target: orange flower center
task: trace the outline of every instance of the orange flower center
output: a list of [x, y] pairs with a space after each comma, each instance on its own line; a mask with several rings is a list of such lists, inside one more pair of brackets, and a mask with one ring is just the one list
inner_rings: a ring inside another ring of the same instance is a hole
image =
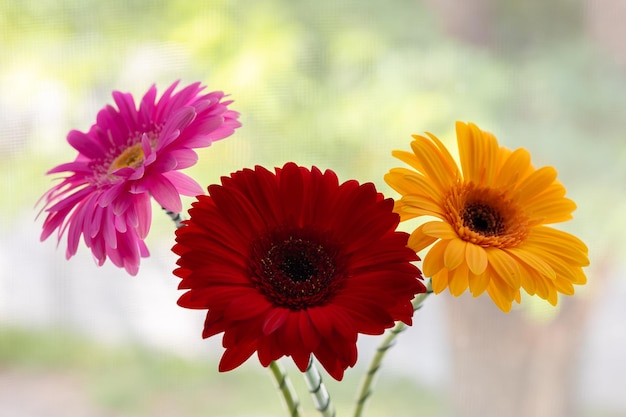
[[127, 148], [118, 156], [111, 162], [108, 172], [110, 174], [116, 170], [121, 168], [128, 167], [137, 168], [143, 163], [145, 156], [143, 151], [141, 141]]
[[524, 241], [528, 233], [529, 225], [529, 220], [518, 205], [508, 196], [506, 190], [498, 190], [490, 188], [481, 188], [472, 183], [460, 184], [448, 193], [444, 199], [444, 207], [447, 219], [461, 239], [485, 247], [514, 247]]

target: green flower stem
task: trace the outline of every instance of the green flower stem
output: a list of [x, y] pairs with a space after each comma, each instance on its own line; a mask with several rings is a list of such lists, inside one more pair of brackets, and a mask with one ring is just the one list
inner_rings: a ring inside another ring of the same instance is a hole
[[168, 217], [175, 223], [177, 229], [183, 226], [182, 221], [184, 220], [180, 213], [176, 213], [166, 209], [162, 207]]
[[272, 361], [269, 366], [269, 367], [286, 404], [290, 417], [302, 417], [299, 400], [284, 368], [276, 361]]
[[322, 380], [321, 375], [313, 362], [313, 356], [311, 355], [308, 366], [304, 374], [308, 389], [313, 398], [317, 410], [325, 417], [335, 417], [335, 410], [328, 392]]
[[[373, 391], [372, 387], [378, 370], [379, 370], [383, 359], [388, 350], [395, 345], [397, 336], [405, 330], [407, 326], [401, 322], [397, 322], [395, 326], [390, 330], [379, 346], [361, 383], [356, 402], [355, 410], [353, 416], [356, 417], [361, 417], [368, 399]], [[419, 294], [412, 300], [414, 312], [421, 308], [424, 301], [432, 291], [431, 280], [427, 279], [425, 283], [427, 291]]]
[[[282, 395], [289, 412], [289, 417], [301, 417], [302, 413], [301, 412], [299, 400], [284, 368], [277, 361], [272, 361], [269, 366], [273, 376]], [[165, 212], [175, 224], [177, 229], [183, 226], [182, 221], [184, 220], [180, 213], [176, 213], [163, 208]]]

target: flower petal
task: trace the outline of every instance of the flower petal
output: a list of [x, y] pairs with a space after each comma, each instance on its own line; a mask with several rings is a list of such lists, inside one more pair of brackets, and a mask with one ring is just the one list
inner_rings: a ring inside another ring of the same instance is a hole
[[519, 289], [521, 285], [521, 273], [517, 262], [502, 250], [495, 248], [486, 249], [489, 260], [489, 264], [494, 270], [497, 275], [513, 289]]
[[173, 185], [176, 189], [179, 194], [187, 196], [192, 196], [194, 197], [198, 195], [204, 194], [204, 190], [195, 180], [188, 176], [178, 171], [171, 171], [163, 174], [163, 176], [169, 180]]
[[414, 250], [415, 252], [419, 252], [423, 249], [429, 246], [437, 240], [438, 238], [427, 235], [423, 233], [423, 229], [424, 225], [421, 225], [412, 232], [408, 240], [407, 246]]
[[432, 289], [435, 294], [439, 294], [445, 290], [448, 286], [449, 281], [448, 278], [449, 274], [448, 270], [444, 268], [437, 273], [432, 276]]
[[440, 149], [430, 140], [422, 136], [414, 135], [414, 140], [411, 144], [413, 151], [423, 166], [424, 170], [423, 174], [433, 181], [433, 184], [441, 191], [449, 189], [454, 183], [457, 177], [456, 165], [453, 160], [448, 160], [445, 155], [441, 153]]
[[495, 137], [487, 132], [483, 132], [473, 123], [466, 124], [461, 122], [456, 122], [456, 129], [460, 158], [463, 175], [465, 180], [482, 185], [490, 185], [494, 182], [496, 167], [496, 160], [498, 149], [498, 145]]
[[474, 297], [481, 295], [487, 288], [491, 280], [489, 275], [486, 271], [479, 275], [474, 274], [470, 272], [468, 278], [468, 283], [470, 291]]
[[422, 230], [425, 235], [444, 240], [449, 240], [458, 239], [458, 236], [449, 223], [438, 221], [432, 221], [423, 223]]
[[157, 202], [162, 207], [175, 213], [180, 213], [182, 210], [182, 203], [178, 192], [175, 186], [163, 175], [162, 175], [152, 177], [148, 183], [148, 188], [151, 194]]
[[535, 171], [522, 181], [517, 190], [521, 205], [526, 203], [535, 196], [541, 193], [551, 185], [556, 180], [557, 174], [556, 170], [552, 167], [546, 166]]
[[552, 280], [556, 279], [556, 274], [552, 267], [541, 258], [530, 253], [524, 250], [523, 247], [518, 247], [516, 248], [509, 248], [505, 249], [506, 252], [513, 255], [516, 258], [534, 270], [541, 275], [547, 278]]
[[468, 266], [471, 272], [476, 275], [482, 275], [486, 269], [488, 264], [488, 257], [485, 249], [478, 245], [468, 243], [466, 247], [465, 254], [465, 259]]
[[446, 268], [450, 271], [454, 270], [462, 264], [464, 263], [466, 256], [465, 254], [466, 250], [467, 242], [457, 238], [449, 240], [448, 244], [444, 253], [444, 264]]
[[424, 275], [428, 277], [432, 277], [445, 267], [444, 260], [444, 254], [448, 245], [449, 241], [445, 240], [441, 240], [434, 245], [427, 253], [424, 258], [423, 265], [423, 271]]
[[468, 279], [468, 275], [469, 271], [466, 264], [461, 264], [459, 267], [449, 272], [448, 279], [448, 286], [450, 293], [454, 296], [460, 296], [468, 287], [469, 283]]

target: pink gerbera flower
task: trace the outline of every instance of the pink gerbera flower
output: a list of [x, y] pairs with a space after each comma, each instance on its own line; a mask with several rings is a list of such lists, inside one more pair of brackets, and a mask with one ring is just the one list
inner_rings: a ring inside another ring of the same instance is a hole
[[189, 177], [178, 171], [196, 164], [197, 155], [193, 149], [209, 146], [212, 142], [230, 136], [239, 125], [237, 112], [228, 109], [229, 101], [222, 101], [224, 94], [219, 91], [201, 95], [205, 87], [196, 82], [174, 93], [177, 81], [165, 91], [160, 99], [156, 101], [156, 87], [152, 86], [144, 96], [137, 109], [132, 95], [114, 91], [113, 96], [117, 109], [109, 104], [98, 113], [96, 122], [87, 133], [73, 130], [67, 136], [68, 143], [79, 152], [75, 160], [55, 167], [47, 173], [68, 173], [59, 184], [53, 187], [42, 196], [43, 209], [47, 214], [40, 239], [45, 241], [56, 229], [59, 242], [66, 231], [68, 243], [66, 254], [68, 259], [76, 253], [81, 236], [94, 255], [98, 265], [102, 265], [108, 256], [115, 265], [125, 268], [131, 275], [137, 274], [140, 258], [150, 255], [143, 239], [147, 236], [151, 222], [151, 196], [165, 209], [178, 213], [182, 210], [180, 195], [195, 196], [203, 193], [202, 187]]

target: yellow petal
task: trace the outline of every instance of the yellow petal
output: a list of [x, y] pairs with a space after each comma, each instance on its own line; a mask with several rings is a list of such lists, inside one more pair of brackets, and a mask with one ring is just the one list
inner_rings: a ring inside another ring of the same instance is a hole
[[551, 305], [556, 306], [558, 302], [558, 294], [554, 285], [551, 281], [547, 283], [548, 289], [549, 291], [548, 296], [546, 299]]
[[419, 172], [423, 172], [424, 168], [420, 161], [415, 154], [407, 151], [396, 150], [392, 151], [392, 156], [404, 162], [412, 167]]
[[548, 227], [539, 226], [533, 228], [527, 238], [525, 244], [526, 247], [536, 247], [543, 250], [548, 251], [573, 263], [579, 266], [586, 266], [590, 263], [587, 256], [588, 250], [585, 244], [573, 235], [563, 231]]
[[495, 273], [513, 289], [519, 289], [521, 284], [521, 279], [520, 270], [517, 262], [506, 253], [498, 248], [488, 248], [487, 251], [490, 266], [494, 269]]
[[468, 269], [465, 264], [461, 264], [459, 267], [453, 270], [449, 271], [448, 276], [448, 286], [450, 293], [454, 296], [458, 296], [462, 294], [468, 287]]
[[473, 123], [466, 124], [458, 121], [456, 125], [457, 138], [463, 175], [465, 180], [474, 182], [481, 185], [492, 184], [495, 175], [497, 156], [499, 148], [497, 141], [494, 136], [487, 132], [483, 132]]
[[449, 171], [449, 172], [453, 174], [454, 178], [460, 178], [460, 172], [457, 165], [455, 160], [449, 152], [446, 146], [434, 135], [426, 131], [426, 134], [433, 142], [441, 153], [444, 162]]
[[423, 229], [424, 225], [421, 225], [413, 231], [409, 237], [407, 246], [414, 250], [416, 252], [418, 252], [434, 243], [438, 239], [427, 235], [423, 233]]
[[398, 213], [401, 217], [401, 222], [406, 220], [423, 216], [430, 216], [441, 217], [442, 215], [438, 213], [434, 213], [430, 211], [423, 208], [416, 207], [410, 204], [406, 204], [403, 200], [397, 200], [394, 205], [394, 212]]
[[551, 281], [550, 281], [543, 279], [536, 279], [534, 280], [535, 286], [535, 291], [536, 295], [543, 299], [548, 299], [550, 294], [549, 287]]
[[439, 221], [432, 221], [423, 224], [423, 233], [430, 236], [445, 240], [458, 239], [458, 235], [457, 234], [448, 223]]
[[525, 264], [521, 263], [519, 266], [522, 271], [521, 280], [521, 287], [530, 295], [536, 295], [536, 284], [537, 280], [543, 279], [537, 272], [537, 271], [531, 268]]
[[571, 284], [575, 284], [580, 285], [586, 284], [587, 280], [586, 276], [582, 268], [571, 268], [568, 274], [563, 274], [562, 277], [567, 279], [573, 283]]
[[524, 249], [529, 252], [534, 256], [543, 260], [555, 271], [557, 275], [568, 279], [575, 284], [582, 284], [586, 283], [586, 278], [582, 268], [572, 264], [569, 260], [559, 255], [543, 249], [534, 245], [525, 245]]
[[568, 280], [564, 278], [558, 277], [557, 278], [554, 282], [555, 287], [557, 291], [563, 294], [568, 295], [572, 295], [576, 292], [575, 291], [573, 284]]
[[437, 274], [433, 275], [431, 281], [432, 288], [434, 293], [439, 294], [447, 288], [448, 284], [448, 272], [445, 268], [440, 270]]
[[403, 206], [403, 210], [409, 213], [413, 211], [438, 216], [436, 217], [441, 217], [444, 215], [441, 206], [437, 203], [431, 199], [423, 196], [411, 194], [403, 196], [400, 200]]
[[513, 255], [516, 258], [543, 276], [552, 280], [556, 278], [556, 273], [552, 267], [542, 259], [529, 252], [525, 251], [522, 247], [516, 247], [514, 248], [509, 248], [505, 249], [506, 252]]
[[436, 202], [439, 202], [442, 198], [441, 194], [425, 176], [418, 173], [410, 172], [405, 175], [405, 181], [412, 186], [410, 194], [414, 194], [426, 196]]
[[457, 178], [455, 172], [451, 170], [448, 162], [437, 148], [432, 141], [420, 136], [419, 136], [411, 143], [411, 147], [423, 166], [423, 174], [432, 181], [439, 191], [443, 193], [453, 186]]
[[488, 257], [486, 251], [481, 247], [472, 243], [468, 243], [466, 249], [465, 255], [467, 264], [471, 272], [476, 275], [479, 275], [483, 274], [487, 267], [488, 263]]
[[497, 177], [494, 182], [494, 186], [497, 188], [510, 186], [517, 183], [520, 179], [525, 177], [530, 167], [530, 154], [527, 150], [520, 148], [512, 152], [503, 164]]
[[446, 268], [450, 271], [454, 270], [462, 264], [465, 259], [465, 249], [468, 243], [458, 238], [455, 239], [451, 239], [444, 253], [444, 264]]
[[511, 309], [514, 296], [511, 296], [509, 291], [504, 289], [503, 285], [498, 285], [495, 280], [491, 280], [487, 288], [487, 292], [492, 300], [503, 312], [508, 313]]
[[469, 126], [465, 123], [457, 121], [456, 126], [457, 143], [458, 147], [461, 167], [464, 179], [469, 182], [474, 178], [479, 177], [479, 173], [475, 172], [479, 162], [475, 161], [474, 147], [472, 145], [473, 139], [470, 132]]
[[526, 205], [528, 201], [544, 191], [556, 180], [557, 172], [552, 166], [546, 166], [535, 171], [522, 181], [517, 190], [519, 197], [520, 204]]
[[388, 173], [384, 175], [384, 179], [387, 184], [393, 189], [401, 195], [405, 195], [411, 193], [413, 190], [413, 184], [406, 181], [406, 174], [411, 172], [410, 170], [403, 168], [392, 168]]
[[428, 213], [422, 210], [417, 210], [410, 206], [404, 204], [399, 200], [395, 200], [393, 211], [400, 215], [400, 220], [401, 222], [405, 221], [425, 215]]
[[542, 193], [538, 194], [533, 199], [529, 200], [527, 204], [529, 205], [536, 201], [549, 200], [558, 200], [565, 197], [566, 193], [565, 187], [556, 179], [550, 186], [545, 189]]
[[429, 250], [424, 258], [423, 265], [423, 272], [426, 277], [432, 277], [442, 269], [444, 268], [444, 253], [449, 242], [450, 241], [444, 240], [438, 242]]
[[495, 181], [498, 166], [497, 162], [500, 151], [496, 138], [489, 132], [481, 131], [476, 125], [470, 124], [474, 129], [482, 134], [485, 148], [483, 157], [484, 171], [483, 178], [481, 179], [483, 184], [492, 185]]
[[531, 219], [536, 219], [541, 220], [542, 223], [557, 223], [567, 221], [572, 219], [572, 213], [576, 208], [576, 204], [571, 200], [566, 198], [562, 198], [557, 200], [550, 200], [548, 199], [534, 202], [526, 206], [525, 210]]
[[490, 277], [486, 272], [479, 275], [475, 275], [470, 272], [468, 278], [468, 280], [470, 291], [475, 298], [480, 295], [485, 291], [488, 286], [490, 282]]

